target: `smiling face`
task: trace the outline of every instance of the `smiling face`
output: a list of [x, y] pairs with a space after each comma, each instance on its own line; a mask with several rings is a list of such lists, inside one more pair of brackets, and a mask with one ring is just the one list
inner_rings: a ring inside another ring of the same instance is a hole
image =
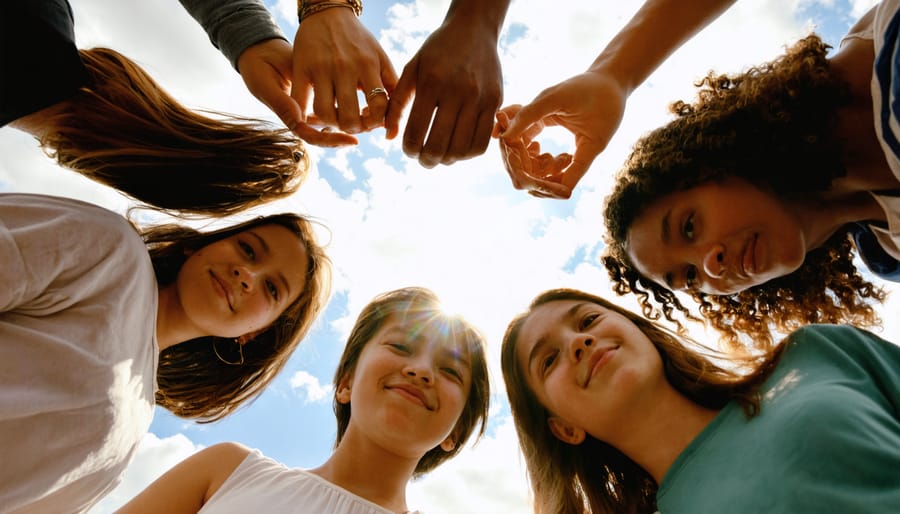
[[550, 412], [550, 426], [557, 438], [574, 443], [582, 442], [560, 426], [572, 427], [613, 445], [619, 431], [628, 429], [628, 420], [640, 420], [642, 407], [652, 403], [660, 387], [670, 388], [664, 376], [661, 357], [652, 343], [641, 330], [626, 318], [595, 303], [581, 300], [556, 300], [535, 307], [521, 325], [515, 351], [517, 362], [528, 386], [542, 406]]
[[634, 266], [644, 276], [672, 290], [696, 290], [710, 294], [730, 294], [742, 291], [795, 271], [803, 262], [807, 250], [804, 234], [798, 218], [779, 198], [737, 178], [731, 178], [718, 182], [708, 182], [690, 189], [673, 193], [652, 204], [637, 218], [628, 230], [625, 247]]
[[390, 315], [363, 349], [353, 371], [338, 384], [336, 398], [340, 403], [353, 405], [345, 439], [361, 433], [381, 447], [400, 455], [417, 460], [428, 451], [440, 445], [447, 451], [452, 450], [456, 445], [452, 432], [463, 411], [471, 387], [472, 379], [468, 353], [464, 346], [443, 332], [440, 321], [421, 323], [410, 317]]
[[287, 228], [275, 224], [257, 226], [210, 244], [192, 253], [183, 264], [173, 285], [184, 317], [203, 334], [224, 337], [247, 336], [266, 328], [297, 298], [305, 286], [307, 256], [305, 247], [298, 237]]

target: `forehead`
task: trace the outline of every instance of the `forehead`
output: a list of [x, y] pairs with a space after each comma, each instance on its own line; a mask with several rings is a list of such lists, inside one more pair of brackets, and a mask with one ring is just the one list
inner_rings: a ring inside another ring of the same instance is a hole
[[391, 313], [383, 322], [376, 333], [376, 337], [396, 337], [411, 343], [423, 343], [455, 358], [468, 361], [472, 350], [469, 343], [471, 339], [469, 330], [462, 323], [447, 318], [435, 312], [406, 312], [404, 313]]
[[257, 257], [270, 271], [283, 276], [290, 285], [293, 297], [297, 297], [304, 286], [308, 269], [307, 249], [298, 235], [286, 227], [276, 224], [267, 224], [246, 229], [233, 236], [247, 240], [257, 248]]
[[662, 276], [672, 264], [674, 256], [667, 249], [676, 241], [679, 234], [681, 220], [679, 213], [689, 208], [689, 205], [697, 201], [697, 190], [692, 189], [669, 194], [653, 202], [636, 218], [628, 230], [624, 246], [630, 260], [640, 273], [662, 284]]
[[555, 330], [565, 325], [569, 319], [577, 315], [579, 311], [589, 306], [597, 306], [593, 302], [582, 300], [571, 300], [567, 299], [549, 302], [538, 306], [531, 310], [520, 327], [517, 348], [517, 354], [522, 358], [527, 356], [531, 349]]

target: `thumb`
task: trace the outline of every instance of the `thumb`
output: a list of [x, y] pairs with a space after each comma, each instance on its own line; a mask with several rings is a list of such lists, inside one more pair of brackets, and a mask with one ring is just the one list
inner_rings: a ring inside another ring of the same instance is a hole
[[508, 127], [500, 137], [516, 138], [522, 136], [524, 132], [534, 124], [552, 112], [552, 107], [542, 92], [530, 103], [522, 107], [511, 119]]
[[296, 134], [297, 127], [304, 122], [304, 117], [299, 105], [295, 102], [293, 98], [284, 93], [279, 91], [277, 95], [271, 95], [266, 103], [270, 108], [282, 121], [286, 127]]
[[591, 143], [582, 143], [581, 145], [577, 145], [571, 163], [566, 169], [563, 176], [563, 183], [573, 190], [580, 180], [587, 172], [596, 156], [603, 150], [604, 146]]

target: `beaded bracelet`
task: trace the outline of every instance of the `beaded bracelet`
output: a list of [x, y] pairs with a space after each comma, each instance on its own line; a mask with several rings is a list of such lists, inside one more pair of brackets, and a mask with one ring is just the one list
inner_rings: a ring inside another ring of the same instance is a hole
[[325, 0], [311, 4], [306, 0], [298, 0], [298, 21], [301, 22], [306, 18], [323, 10], [334, 7], [343, 7], [350, 8], [359, 17], [362, 12], [362, 4], [361, 0]]

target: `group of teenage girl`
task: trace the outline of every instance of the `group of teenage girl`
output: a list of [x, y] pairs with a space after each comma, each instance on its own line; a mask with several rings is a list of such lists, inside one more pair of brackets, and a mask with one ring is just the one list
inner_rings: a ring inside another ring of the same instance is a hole
[[[696, 101], [673, 103], [674, 120], [637, 141], [605, 203], [606, 265], [616, 293], [637, 295], [640, 316], [588, 292], [559, 288], [541, 293], [508, 326], [500, 348], [503, 376], [537, 513], [893, 512], [900, 503], [900, 348], [866, 330], [880, 324], [875, 308], [886, 294], [855, 265], [858, 256], [876, 280], [900, 281], [900, 109], [892, 99], [900, 90], [894, 71], [900, 59], [900, 0], [884, 0], [859, 20], [835, 52], [815, 34], [800, 40], [775, 60], [729, 76], [711, 73], [700, 82]], [[0, 449], [0, 513], [85, 512], [117, 484], [159, 404], [180, 418], [217, 422], [259, 395], [283, 367], [329, 300], [331, 264], [308, 219], [293, 212], [264, 216], [206, 232], [178, 224], [143, 225], [94, 205], [61, 197], [0, 193]], [[3, 48], [25, 34], [46, 41], [42, 59], [53, 61], [53, 82], [27, 53], [4, 53], [0, 123], [29, 132], [59, 164], [111, 187], [149, 208], [170, 214], [221, 219], [296, 192], [309, 165], [303, 144], [344, 145], [354, 132], [397, 123], [396, 107], [383, 102], [399, 87], [401, 110], [416, 79], [360, 80], [357, 87], [374, 91], [357, 120], [340, 119], [316, 99], [316, 114], [285, 106], [291, 96], [250, 74], [277, 53], [281, 79], [297, 78], [299, 31], [293, 53], [259, 2], [182, 1], [241, 73], [250, 90], [277, 112], [289, 130], [235, 116], [194, 112], [170, 96], [135, 63], [112, 49], [76, 49], [71, 10], [66, 0], [13, 1], [2, 7]], [[238, 443], [218, 443], [185, 459], [119, 510], [123, 513], [309, 512], [341, 514], [407, 512], [406, 483], [444, 463], [485, 430], [490, 395], [484, 336], [464, 319], [444, 313], [431, 290], [409, 287], [379, 294], [359, 314], [334, 374], [335, 450], [314, 470], [292, 469]], [[649, 0], [584, 73], [547, 88], [529, 105], [499, 109], [493, 130], [514, 187], [548, 198], [567, 198], [619, 124], [628, 96], [670, 53], [733, 2], [702, 0], [686, 10], [678, 0]], [[406, 136], [404, 150], [433, 164], [469, 157], [482, 143], [461, 149], [453, 131], [445, 143], [430, 139]], [[300, 21], [346, 25], [360, 2], [302, 0]], [[576, 138], [575, 154], [544, 155], [536, 139], [544, 127], [561, 125]], [[722, 337], [706, 344], [686, 336], [684, 320], [704, 321]], [[454, 0], [445, 25], [457, 27], [473, 5]], [[508, 1], [488, 8], [499, 28]]]

